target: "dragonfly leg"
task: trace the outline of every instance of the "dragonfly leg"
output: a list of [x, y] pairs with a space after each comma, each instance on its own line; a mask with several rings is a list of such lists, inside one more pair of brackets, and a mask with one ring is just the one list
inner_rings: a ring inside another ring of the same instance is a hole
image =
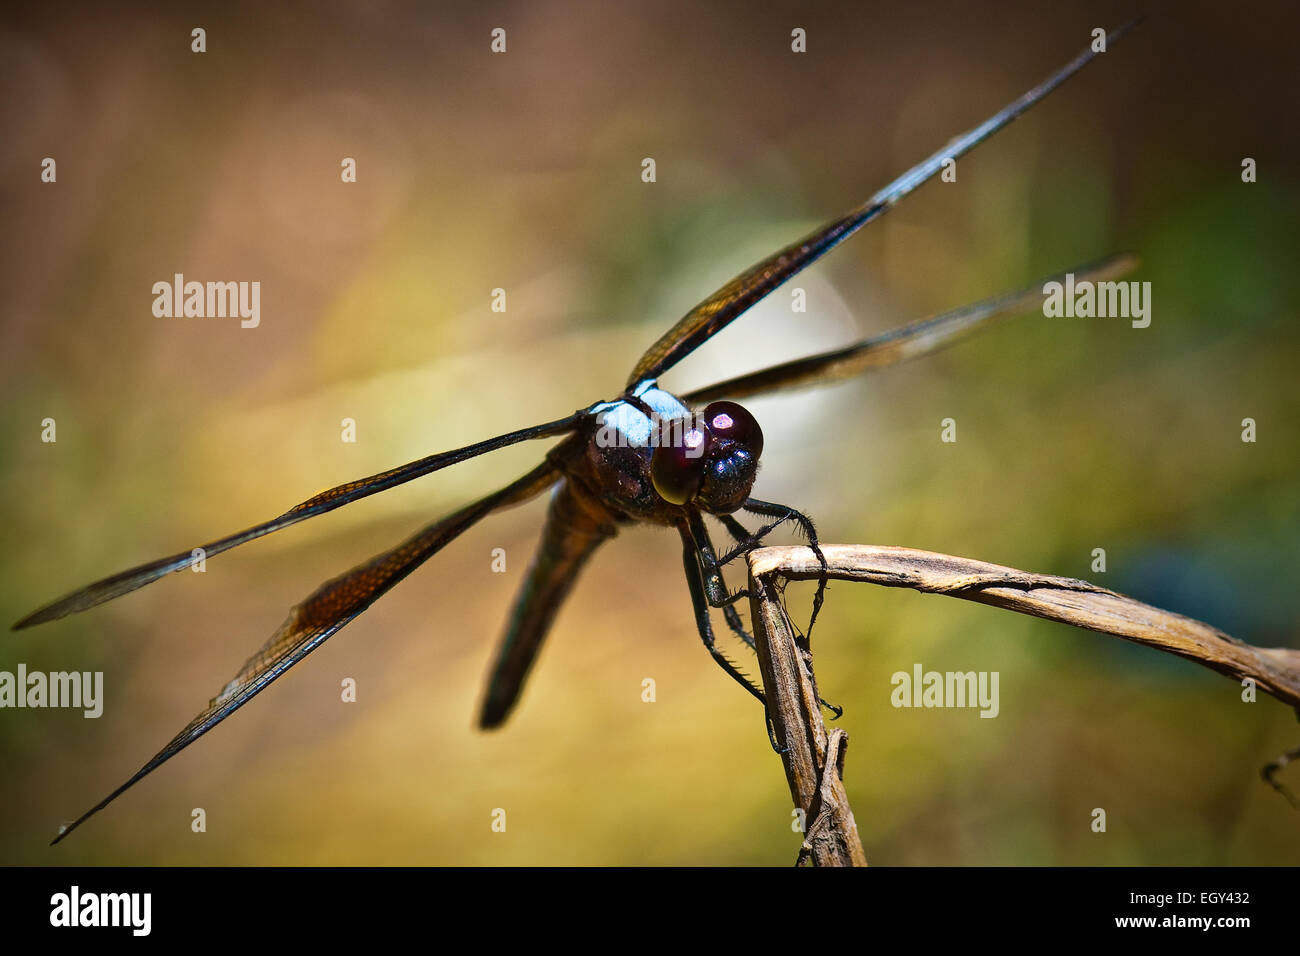
[[696, 559], [701, 570], [702, 582], [709, 606], [717, 608], [726, 608], [733, 605], [740, 599], [749, 597], [748, 589], [740, 589], [733, 592], [729, 592], [721, 569], [723, 564], [718, 559], [706, 526], [699, 512], [691, 512], [688, 517], [688, 526], [686, 532], [693, 545]]
[[[1300, 809], [1300, 799], [1284, 784], [1276, 779], [1276, 774], [1291, 762], [1300, 760], [1300, 746], [1291, 749], [1280, 755], [1261, 769], [1261, 778], [1286, 798], [1293, 808]], [[1296, 714], [1300, 717], [1300, 707]]]
[[718, 519], [737, 542], [737, 546], [717, 559], [720, 565], [726, 565], [736, 558], [749, 553], [762, 545], [767, 536], [787, 520], [793, 520], [788, 516], [784, 516], [768, 523], [752, 533], [731, 515], [719, 515]]
[[782, 747], [776, 736], [775, 727], [771, 719], [770, 714], [765, 714], [768, 735], [770, 744], [774, 752], [781, 756], [790, 750], [788, 747]]
[[729, 627], [751, 651], [757, 650], [754, 639], [744, 627], [744, 623], [734, 605], [730, 604], [723, 607], [724, 617]]
[[799, 524], [820, 564], [823, 574], [818, 583], [807, 633], [810, 636], [823, 603], [827, 581], [825, 574], [828, 570], [828, 564], [820, 547], [814, 524], [807, 516], [788, 506], [749, 498], [743, 506], [743, 510], [761, 516], [777, 518], [776, 525], [788, 520]]
[[[730, 515], [719, 516], [719, 520], [736, 541], [742, 545], [761, 545], [763, 537], [779, 522], [751, 534], [740, 522]], [[732, 604], [723, 608], [729, 624], [732, 628], [753, 651], [757, 649], [752, 637], [744, 628], [739, 616]], [[843, 714], [843, 708], [827, 701], [819, 696], [819, 703], [833, 714], [832, 720], [839, 719]]]
[[[735, 519], [729, 515], [718, 516], [720, 521], [736, 541], [742, 545], [751, 545], [751, 549], [761, 544], [761, 533], [753, 536]], [[752, 651], [756, 649], [754, 639], [745, 628], [738, 612], [733, 604], [728, 604], [723, 609], [728, 625]], [[745, 551], [739, 548], [718, 560], [719, 565], [726, 564], [732, 559]]]
[[684, 547], [683, 558], [684, 568], [691, 596], [699, 634], [709, 653], [723, 670], [757, 699], [766, 705], [765, 697], [760, 689], [734, 666], [717, 647], [710, 619], [710, 606], [706, 596], [703, 576], [696, 545], [689, 532], [684, 528], [680, 530]]

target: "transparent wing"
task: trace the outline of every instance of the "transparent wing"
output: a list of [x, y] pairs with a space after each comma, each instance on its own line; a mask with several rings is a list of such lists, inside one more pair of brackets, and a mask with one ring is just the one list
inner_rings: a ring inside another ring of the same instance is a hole
[[507, 487], [432, 524], [401, 544], [328, 582], [292, 610], [278, 630], [198, 716], [125, 783], [67, 827], [63, 827], [52, 843], [57, 843], [118, 796], [232, 714], [294, 666], [462, 532], [490, 512], [529, 499], [552, 485], [557, 475], [549, 461]]
[[[279, 517], [200, 547], [205, 559], [260, 537], [427, 474], [494, 450], [526, 440], [560, 435], [573, 430], [584, 414], [576, 413], [566, 418], [509, 433], [458, 449], [436, 454], [369, 477], [352, 481], [324, 491], [297, 505]], [[67, 595], [33, 612], [13, 625], [15, 631], [83, 611], [136, 590], [170, 573], [190, 567], [193, 561], [193, 549], [141, 565], [100, 580]]]
[[[1054, 281], [1064, 282], [1066, 273], [1060, 273], [1015, 291], [1006, 293], [892, 330], [843, 348], [776, 365], [687, 393], [683, 398], [690, 405], [702, 404], [721, 398], [736, 399], [790, 389], [820, 385], [848, 378], [868, 370], [883, 367], [938, 350], [975, 331], [990, 327], [999, 320], [1042, 304], [1044, 284]], [[1123, 253], [1098, 262], [1068, 270], [1079, 281], [1107, 281], [1129, 272], [1140, 263], [1135, 255]]]
[[[656, 379], [763, 298], [867, 223], [892, 208], [897, 202], [941, 170], [946, 159], [956, 159], [1021, 115], [1085, 66], [1096, 56], [1091, 46], [1066, 65], [981, 124], [959, 136], [893, 181], [858, 207], [743, 272], [687, 313], [641, 357], [628, 379], [628, 389], [647, 379]], [[1138, 22], [1134, 21], [1112, 32], [1107, 38], [1109, 46]]]

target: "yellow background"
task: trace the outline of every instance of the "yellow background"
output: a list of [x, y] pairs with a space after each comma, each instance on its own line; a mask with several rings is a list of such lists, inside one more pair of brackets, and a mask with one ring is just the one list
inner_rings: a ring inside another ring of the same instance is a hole
[[[2, 612], [11, 620], [89, 580], [267, 519], [326, 486], [566, 413], [617, 393], [636, 356], [683, 312], [745, 266], [848, 207], [1036, 82], [1137, 9], [1128, 3], [976, 6], [515, 3], [452, 11], [399, 3], [134, 12], [43, 5], [0, 21], [0, 196], [4, 207]], [[1148, 330], [1114, 319], [1019, 318], [942, 354], [818, 393], [753, 401], [768, 449], [755, 494], [808, 511], [828, 541], [907, 545], [1093, 580], [1267, 646], [1296, 645], [1298, 247], [1292, 51], [1296, 22], [1248, 5], [1141, 4], [1149, 20], [1039, 107], [959, 163], [956, 184], [933, 183], [800, 277], [810, 311], [792, 316], [784, 288], [664, 379], [678, 390], [835, 345], [1127, 248], [1142, 254], [1155, 308]], [[0, 863], [789, 864], [797, 851], [784, 779], [757, 705], [712, 664], [695, 634], [674, 534], [633, 528], [600, 552], [561, 614], [514, 719], [490, 736], [471, 729], [488, 659], [538, 533], [542, 501], [488, 520], [441, 553], [267, 692], [52, 850], [53, 831], [120, 783], [189, 720], [316, 585], [528, 468], [547, 447], [539, 442], [470, 462], [247, 546], [84, 615], [2, 638], [0, 669], [104, 671], [105, 716], [50, 710], [0, 711]], [[850, 735], [846, 782], [870, 861], [894, 864], [1294, 864], [1300, 817], [1258, 780], [1259, 765], [1300, 740], [1294, 713], [1198, 666], [1086, 632], [944, 598], [836, 583], [814, 638], [820, 682]], [[890, 674], [924, 668], [1000, 672], [1001, 715], [892, 709]], [[197, 280], [260, 280], [262, 323], [153, 317], [151, 285], [178, 272]], [[805, 619], [811, 588], [790, 587], [792, 616]], [[41, 157], [58, 159], [58, 184], [39, 183]], [[489, 54], [489, 30], [507, 28], [508, 53]], [[207, 28], [207, 54], [190, 53], [191, 27]], [[339, 182], [342, 157], [357, 158], [358, 183]], [[1242, 157], [1258, 160], [1258, 183], [1240, 182]], [[943, 418], [957, 419], [957, 444], [938, 441]], [[794, 26], [807, 29], [808, 53], [789, 51]], [[339, 702], [344, 677], [358, 681], [358, 703]], [[42, 418], [57, 419], [57, 444], [40, 442]], [[1092, 808], [1108, 810], [1108, 833], [1090, 831]], [[190, 832], [191, 808], [207, 810], [207, 833]], [[357, 443], [340, 442], [341, 419], [357, 420]], [[1258, 421], [1257, 443], [1240, 441], [1242, 418]], [[657, 183], [640, 181], [645, 156], [657, 160]], [[1107, 573], [1089, 570], [1096, 547], [1107, 549]], [[507, 312], [489, 310], [496, 287], [507, 289]], [[496, 547], [506, 549], [507, 573], [490, 572]], [[657, 681], [657, 702], [640, 701], [644, 678]]]

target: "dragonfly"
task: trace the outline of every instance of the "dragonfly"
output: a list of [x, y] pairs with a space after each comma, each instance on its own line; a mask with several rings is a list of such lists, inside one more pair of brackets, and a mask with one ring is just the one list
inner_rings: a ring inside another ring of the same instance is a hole
[[[559, 438], [534, 469], [492, 493], [437, 520], [408, 539], [322, 585], [293, 609], [278, 629], [195, 718], [121, 786], [56, 834], [56, 844], [138, 782], [229, 717], [483, 517], [552, 492], [537, 552], [514, 602], [492, 664], [478, 722], [483, 729], [499, 727], [513, 710], [552, 622], [585, 564], [623, 526], [637, 522], [669, 527], [680, 536], [684, 571], [699, 637], [720, 668], [761, 702], [763, 694], [718, 647], [711, 612], [720, 609], [728, 627], [752, 650], [755, 644], [735, 606], [747, 591], [727, 589], [725, 566], [752, 551], [782, 524], [798, 527], [821, 557], [814, 523], [795, 508], [751, 496], [764, 443], [760, 424], [737, 399], [834, 382], [935, 351], [997, 320], [1041, 305], [1044, 282], [1064, 280], [1065, 272], [837, 349], [779, 364], [678, 396], [658, 386], [658, 378], [787, 281], [1057, 89], [1098, 55], [1092, 45], [1017, 99], [912, 167], [864, 202], [741, 273], [693, 308], [648, 348], [632, 369], [621, 394], [563, 417], [427, 457], [320, 492], [270, 520], [201, 546], [112, 575], [53, 601], [15, 623], [18, 630], [88, 610], [233, 548], [442, 469], [520, 442]], [[1078, 280], [1104, 281], [1136, 266], [1133, 255], [1120, 254], [1069, 270]], [[731, 540], [727, 550], [715, 547], [704, 517], [715, 519]], [[736, 515], [755, 515], [761, 525], [751, 531]], [[1105, 37], [1112, 44], [1135, 24], [1129, 23]], [[822, 599], [823, 578], [815, 598], [810, 628]]]

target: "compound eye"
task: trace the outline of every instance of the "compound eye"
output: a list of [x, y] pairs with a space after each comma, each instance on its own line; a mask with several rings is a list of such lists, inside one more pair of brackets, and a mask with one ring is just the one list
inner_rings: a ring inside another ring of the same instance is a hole
[[698, 490], [703, 473], [705, 447], [709, 437], [699, 428], [693, 428], [685, 432], [680, 443], [661, 445], [655, 449], [651, 464], [651, 476], [656, 492], [667, 502], [674, 505], [683, 505], [692, 499]]
[[763, 447], [763, 434], [755, 418], [742, 406], [736, 403], [727, 401], [716, 401], [707, 405], [702, 415], [706, 426], [716, 439], [727, 439], [735, 442], [749, 451], [754, 459], [760, 458]]

